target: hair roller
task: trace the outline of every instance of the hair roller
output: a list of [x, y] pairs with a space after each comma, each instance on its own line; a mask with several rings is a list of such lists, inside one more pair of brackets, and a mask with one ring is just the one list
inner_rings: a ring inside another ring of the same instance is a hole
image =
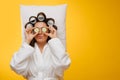
[[29, 19], [29, 21], [31, 24], [35, 24], [37, 22], [37, 18], [35, 16], [31, 16]]
[[33, 27], [33, 24], [32, 24], [29, 22], [25, 24], [25, 28], [28, 28]]
[[38, 13], [37, 17], [38, 21], [42, 21], [41, 22], [46, 20], [46, 16], [43, 12], [39, 12], [41, 13]]
[[47, 20], [47, 23], [48, 26], [53, 26], [55, 24], [55, 20], [52, 18], [47, 18], [46, 22]]

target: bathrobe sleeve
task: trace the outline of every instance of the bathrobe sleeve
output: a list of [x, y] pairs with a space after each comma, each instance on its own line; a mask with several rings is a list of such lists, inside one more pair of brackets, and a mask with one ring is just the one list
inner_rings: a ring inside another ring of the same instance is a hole
[[29, 60], [30, 54], [31, 56], [34, 51], [34, 48], [25, 42], [24, 42], [18, 52], [15, 53], [12, 58], [10, 65], [11, 67], [15, 72], [24, 76], [26, 76], [29, 62]]
[[49, 41], [48, 43], [52, 52], [52, 57], [54, 68], [57, 70], [55, 70], [57, 75], [61, 77], [63, 76], [64, 70], [66, 70], [69, 66], [71, 62], [70, 58], [69, 57], [69, 56], [65, 50], [64, 46], [63, 45], [59, 39], [58, 38], [54, 38], [50, 40]]

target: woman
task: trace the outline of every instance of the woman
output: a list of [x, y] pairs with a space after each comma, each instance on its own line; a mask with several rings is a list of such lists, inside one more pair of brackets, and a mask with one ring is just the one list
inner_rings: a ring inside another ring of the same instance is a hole
[[[50, 19], [47, 19], [44, 13], [40, 13], [39, 14], [36, 19], [36, 17], [33, 19], [28, 21], [30, 22], [33, 27], [25, 27], [25, 42], [23, 43], [21, 48], [14, 54], [12, 59], [10, 65], [13, 70], [19, 74], [23, 75], [27, 80], [63, 80], [64, 69], [65, 71], [69, 66], [71, 61], [68, 55], [65, 51], [65, 49], [63, 45], [59, 39], [57, 38], [56, 31], [57, 29], [53, 23], [54, 23], [54, 19], [51, 26], [48, 21]], [[42, 14], [42, 18], [41, 16], [38, 16], [41, 14]]]

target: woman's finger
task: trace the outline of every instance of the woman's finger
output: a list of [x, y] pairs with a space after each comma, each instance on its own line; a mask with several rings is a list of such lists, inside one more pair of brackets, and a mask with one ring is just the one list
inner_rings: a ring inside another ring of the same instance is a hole
[[28, 33], [31, 34], [33, 29], [34, 28], [29, 28]]
[[49, 27], [48, 28], [51, 32], [51, 27]]
[[57, 30], [52, 26], [50, 27], [54, 30]]
[[47, 36], [50, 36], [50, 33], [43, 33]]
[[54, 32], [52, 27], [50, 25], [49, 31], [50, 29], [50, 33], [54, 34], [52, 33]]
[[35, 27], [30, 27], [26, 28], [27, 31], [29, 31], [33, 29]]
[[25, 32], [28, 32], [29, 30], [30, 29], [25, 29]]
[[39, 33], [34, 33], [33, 36], [34, 37]]

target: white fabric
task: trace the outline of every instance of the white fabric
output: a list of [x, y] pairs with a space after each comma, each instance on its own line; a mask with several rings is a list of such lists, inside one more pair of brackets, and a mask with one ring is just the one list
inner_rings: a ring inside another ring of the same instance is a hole
[[44, 47], [42, 53], [38, 47], [37, 43], [36, 43], [34, 48], [29, 45], [25, 42], [23, 43], [21, 49], [20, 47], [19, 51], [14, 54], [10, 64], [12, 69], [19, 74], [23, 75], [23, 76], [29, 80], [61, 80], [63, 79], [63, 75], [64, 71], [65, 70], [69, 67], [70, 63], [71, 62], [69, 57], [67, 53], [66, 54], [65, 49], [61, 42], [58, 38], [54, 38], [50, 40], [49, 40], [47, 44]]
[[44, 12], [46, 14], [47, 18], [54, 18], [56, 23], [54, 24], [57, 25], [58, 29], [57, 34], [59, 38], [62, 42], [66, 49], [66, 29], [65, 31], [66, 27], [65, 29], [66, 23], [66, 9], [67, 5], [65, 4], [62, 5], [50, 6], [31, 6], [21, 5], [20, 7], [21, 17], [22, 31], [22, 39], [23, 43], [25, 39], [24, 32], [24, 25], [27, 24], [25, 23], [29, 21], [29, 17], [32, 16], [38, 16], [36, 15], [40, 12]]

